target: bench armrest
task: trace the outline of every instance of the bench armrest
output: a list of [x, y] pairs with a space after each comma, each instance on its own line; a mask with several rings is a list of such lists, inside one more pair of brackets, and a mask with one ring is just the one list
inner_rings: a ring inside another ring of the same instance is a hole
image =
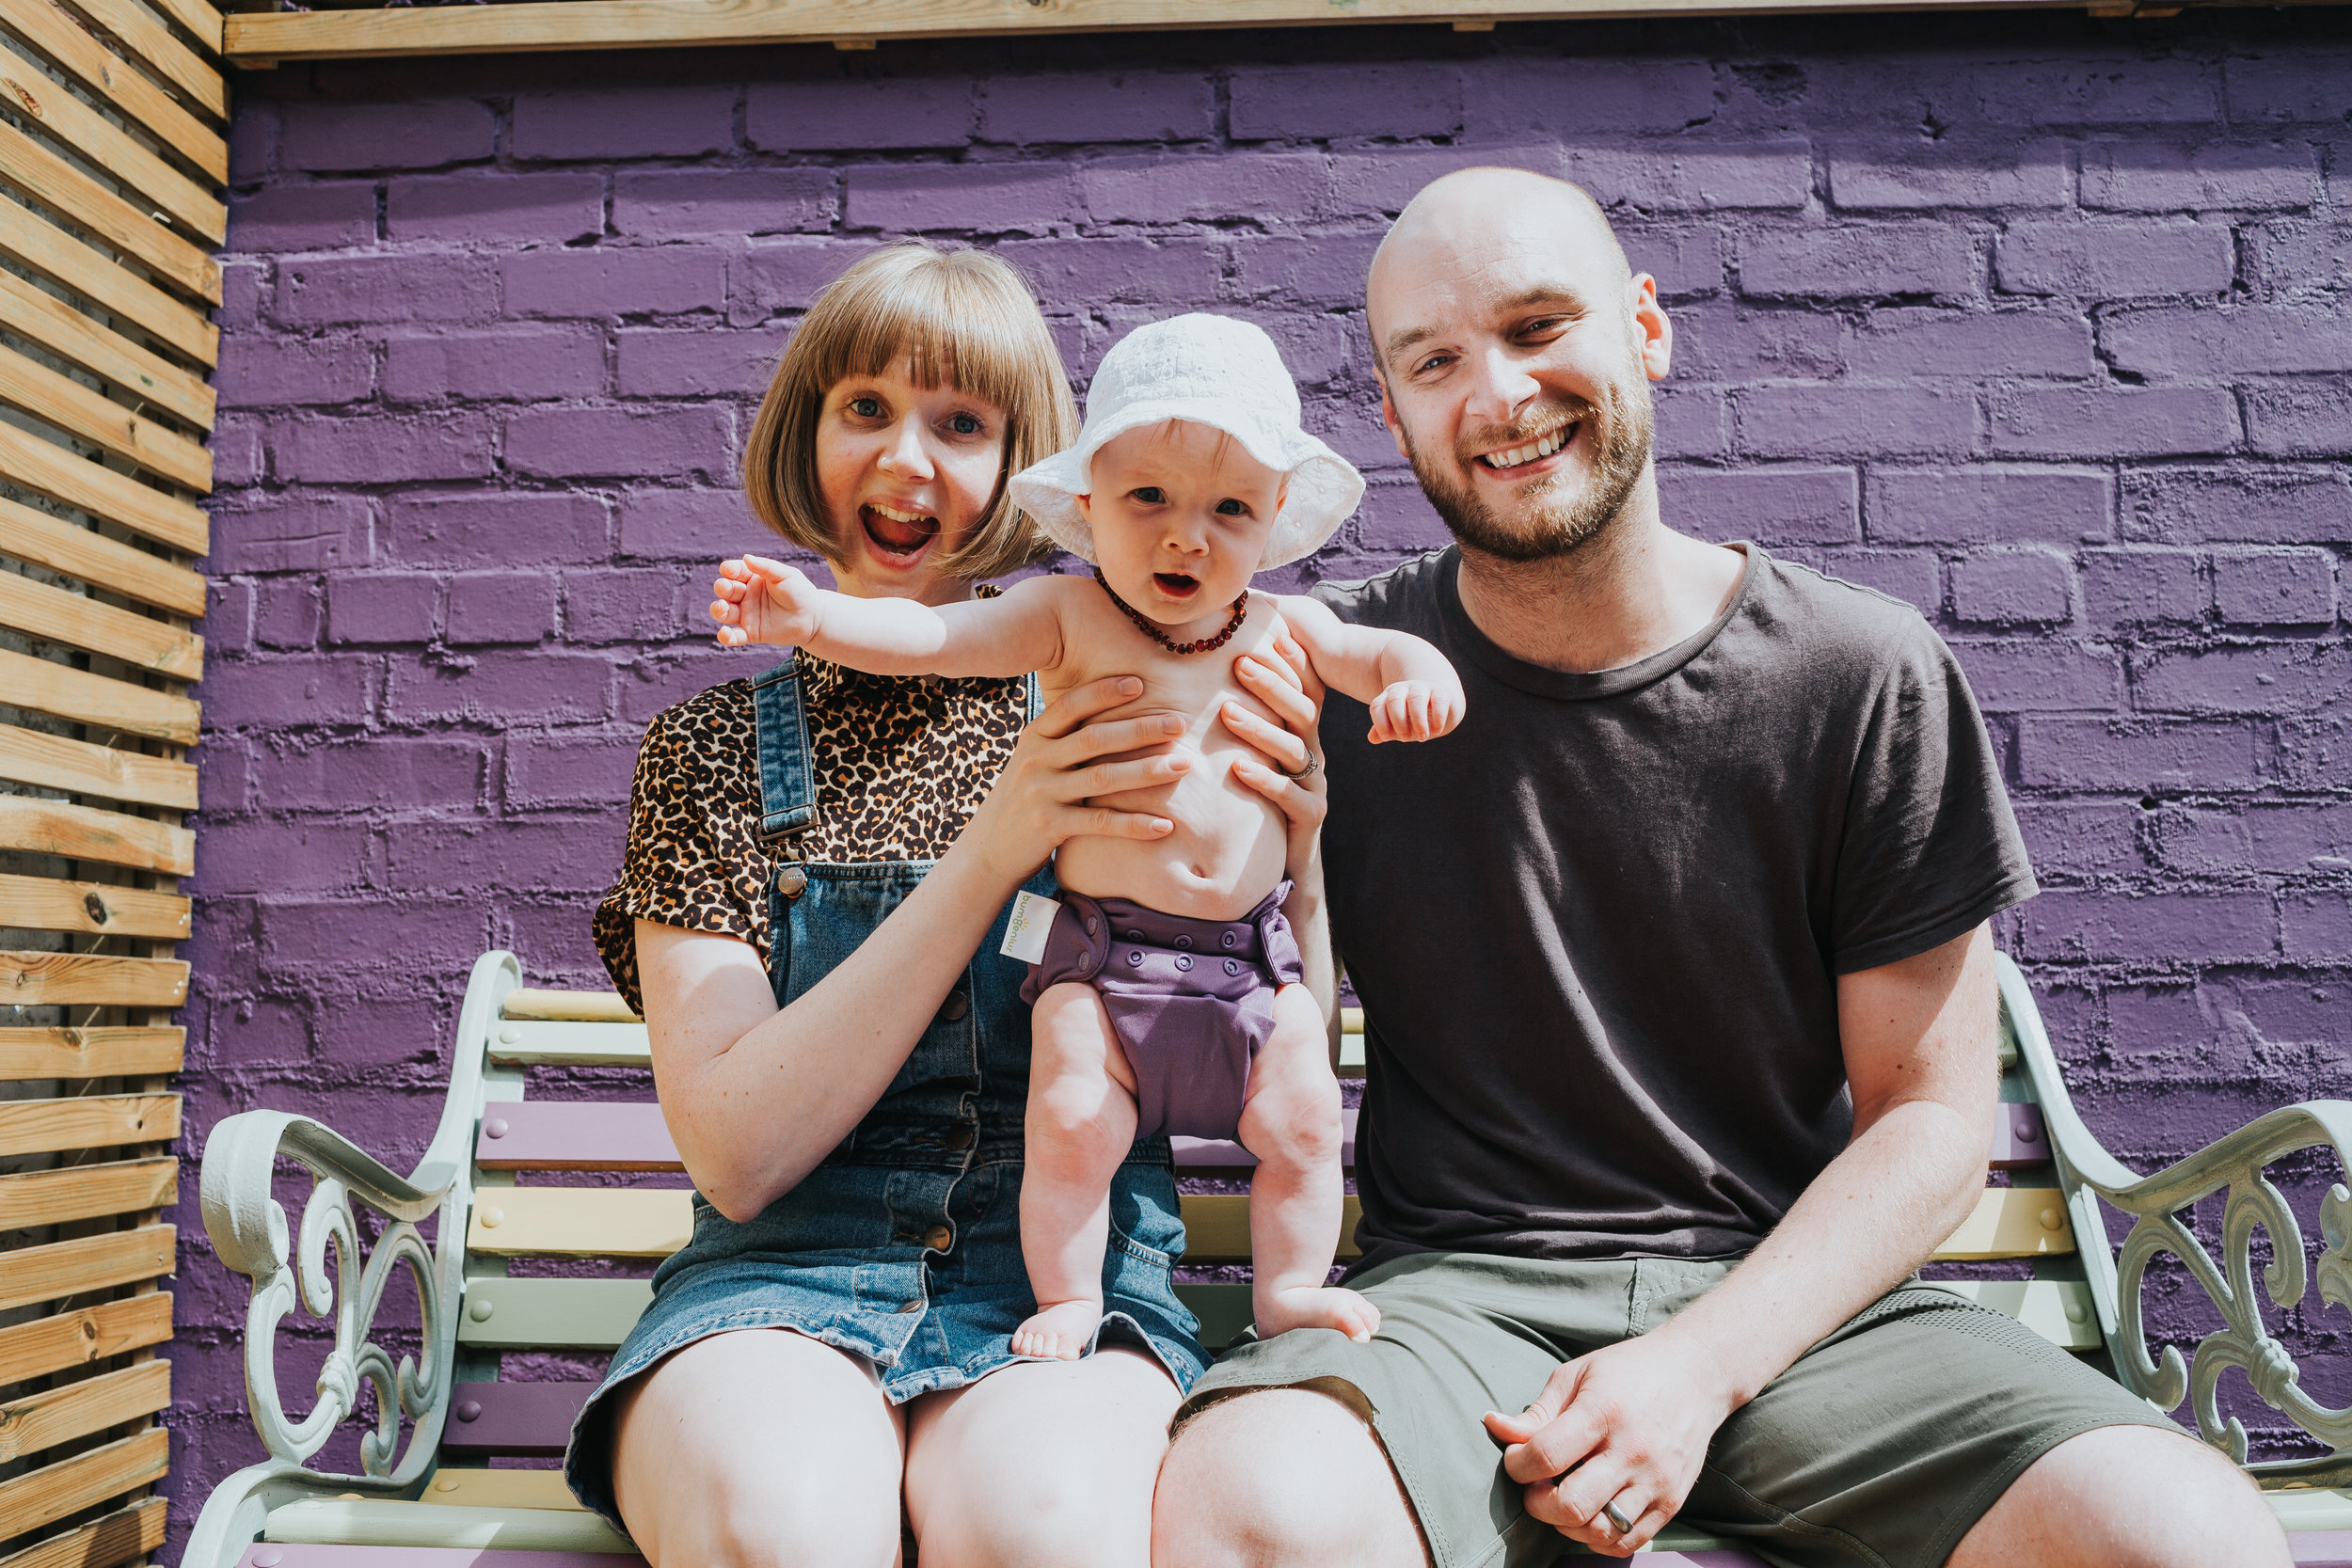
[[[2022, 974], [2003, 956], [1997, 963], [2007, 1013], [2017, 1035], [2020, 1057], [2041, 1101], [2047, 1133], [2119, 1379], [2136, 1393], [2169, 1412], [2189, 1398], [2200, 1433], [2266, 1485], [2352, 1485], [2352, 1407], [2329, 1408], [2300, 1387], [2298, 1364], [2265, 1326], [2254, 1279], [2253, 1240], [2259, 1230], [2269, 1238], [2271, 1258], [2262, 1272], [2262, 1289], [2281, 1310], [2296, 1307], [2314, 1281], [2320, 1300], [2352, 1310], [2352, 1187], [2335, 1180], [2320, 1203], [2319, 1221], [2326, 1245], [2311, 1266], [2299, 1220], [2266, 1172], [2273, 1164], [2302, 1149], [2331, 1149], [2340, 1179], [2352, 1172], [2352, 1101], [2311, 1101], [2274, 1110], [2163, 1170], [2141, 1179], [2106, 1151], [2076, 1115]], [[2150, 1263], [2164, 1254], [2177, 1259], [2219, 1313], [2224, 1326], [2203, 1338], [2186, 1360], [2173, 1345], [2151, 1355], [2140, 1302]], [[2243, 1422], [2219, 1416], [2217, 1392], [2224, 1373], [2241, 1370], [2259, 1398], [2332, 1450], [2320, 1458], [2249, 1464]], [[2183, 1221], [2181, 1212], [2226, 1188], [2218, 1261]], [[2106, 1255], [2101, 1200], [2135, 1218], [2115, 1257]]]

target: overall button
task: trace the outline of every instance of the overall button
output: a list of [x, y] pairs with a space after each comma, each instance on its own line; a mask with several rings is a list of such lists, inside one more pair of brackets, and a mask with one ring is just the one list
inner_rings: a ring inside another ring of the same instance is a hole
[[938, 1020], [946, 1022], [959, 1022], [966, 1016], [970, 1009], [970, 1000], [967, 993], [960, 990], [949, 993], [938, 1012]]
[[925, 1245], [929, 1250], [945, 1253], [950, 1249], [953, 1238], [952, 1232], [948, 1227], [943, 1225], [934, 1227], [924, 1237]]
[[946, 1148], [959, 1151], [971, 1148], [976, 1136], [974, 1128], [969, 1123], [953, 1127], [940, 1136], [938, 1141]]
[[1174, 962], [1177, 969], [1181, 971], [1189, 971], [1192, 967], [1192, 959], [1187, 956], [1180, 954], [1175, 958]]
[[778, 868], [776, 875], [776, 885], [780, 893], [787, 899], [796, 899], [805, 891], [808, 879], [804, 869], [797, 864], [787, 864]]

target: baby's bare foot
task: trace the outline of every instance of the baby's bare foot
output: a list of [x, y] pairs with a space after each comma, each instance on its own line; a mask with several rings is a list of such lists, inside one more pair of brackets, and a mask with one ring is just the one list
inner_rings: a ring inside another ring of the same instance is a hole
[[1269, 1338], [1295, 1328], [1318, 1327], [1334, 1329], [1359, 1342], [1368, 1341], [1381, 1321], [1377, 1307], [1359, 1292], [1341, 1287], [1314, 1287], [1301, 1286], [1274, 1291], [1256, 1307], [1256, 1327], [1261, 1338]]
[[1049, 1305], [1025, 1321], [1011, 1336], [1010, 1349], [1018, 1355], [1077, 1360], [1091, 1338], [1103, 1315], [1100, 1302], [1082, 1299]]

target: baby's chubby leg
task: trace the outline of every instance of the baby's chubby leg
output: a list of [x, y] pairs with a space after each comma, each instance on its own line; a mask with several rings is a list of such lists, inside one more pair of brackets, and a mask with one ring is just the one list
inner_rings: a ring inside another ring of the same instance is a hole
[[1032, 1010], [1031, 1080], [1025, 1115], [1025, 1162], [1020, 1209], [1023, 1254], [1039, 1311], [1015, 1330], [1010, 1346], [1015, 1354], [1077, 1360], [1103, 1316], [1103, 1266], [1107, 1238], [1110, 1180], [1134, 1142], [1137, 1119], [1134, 1079], [1101, 998], [1089, 985], [1068, 981], [1045, 989]]
[[1254, 1062], [1239, 1131], [1241, 1141], [1259, 1161], [1252, 1181], [1250, 1212], [1254, 1272], [1253, 1305], [1258, 1333], [1265, 1338], [1297, 1327], [1327, 1327], [1367, 1341], [1379, 1323], [1378, 1310], [1354, 1291], [1325, 1285], [1335, 1253], [1342, 1213], [1342, 1134], [1339, 1087], [1330, 1066], [1323, 1017], [1306, 987], [1294, 984], [1279, 990], [1274, 1001], [1275, 1028]]

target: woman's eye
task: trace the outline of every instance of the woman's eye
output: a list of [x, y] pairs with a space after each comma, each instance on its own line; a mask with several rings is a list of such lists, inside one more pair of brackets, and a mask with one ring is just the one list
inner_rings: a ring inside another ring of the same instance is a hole
[[1141, 486], [1130, 492], [1133, 499], [1144, 504], [1162, 504], [1165, 499], [1162, 489], [1154, 486]]
[[879, 418], [882, 411], [879, 400], [871, 397], [859, 397], [850, 400], [847, 406], [850, 412], [861, 418]]
[[1219, 515], [1232, 516], [1246, 515], [1248, 512], [1247, 505], [1236, 498], [1227, 498], [1216, 503], [1216, 512]]
[[984, 428], [983, 422], [970, 413], [959, 413], [951, 416], [949, 422], [950, 429], [957, 435], [968, 436], [981, 434]]

